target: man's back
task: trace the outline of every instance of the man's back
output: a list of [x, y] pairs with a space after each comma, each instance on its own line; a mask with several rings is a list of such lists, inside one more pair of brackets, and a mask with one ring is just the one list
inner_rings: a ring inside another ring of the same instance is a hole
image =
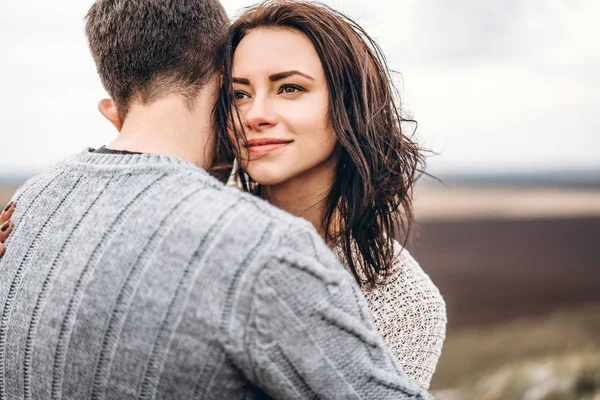
[[377, 398], [401, 393], [416, 394], [420, 389], [406, 382], [369, 323], [365, 307], [353, 281], [308, 225], [232, 188], [226, 188], [191, 164], [175, 158], [150, 155], [111, 155], [85, 152], [29, 182], [18, 194], [14, 230], [0, 265], [0, 399], [35, 398], [121, 398], [253, 398], [261, 396], [260, 387], [274, 397], [364, 397], [363, 388]]

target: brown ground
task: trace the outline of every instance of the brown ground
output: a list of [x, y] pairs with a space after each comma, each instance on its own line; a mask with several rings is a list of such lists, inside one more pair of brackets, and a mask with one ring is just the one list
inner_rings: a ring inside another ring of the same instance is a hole
[[540, 315], [561, 308], [600, 303], [600, 217], [556, 218], [510, 220], [492, 220], [423, 221], [418, 228], [419, 237], [411, 247], [415, 257], [438, 286], [448, 305], [449, 329], [507, 321], [516, 317]]

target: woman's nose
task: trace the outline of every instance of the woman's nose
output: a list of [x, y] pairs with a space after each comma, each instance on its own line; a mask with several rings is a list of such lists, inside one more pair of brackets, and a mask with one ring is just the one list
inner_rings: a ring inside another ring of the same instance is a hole
[[275, 125], [276, 121], [276, 115], [273, 110], [267, 99], [254, 98], [250, 108], [247, 111], [245, 117], [247, 127], [253, 130], [260, 130]]

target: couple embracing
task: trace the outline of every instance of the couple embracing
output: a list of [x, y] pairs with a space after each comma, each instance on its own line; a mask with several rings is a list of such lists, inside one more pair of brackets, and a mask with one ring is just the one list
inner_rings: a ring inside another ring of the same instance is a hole
[[384, 58], [377, 46], [357, 24], [324, 5], [288, 0], [263, 3], [249, 9], [231, 26], [218, 0], [97, 0], [88, 12], [86, 31], [98, 73], [112, 99], [100, 101], [99, 110], [120, 132], [112, 143], [76, 154], [24, 184], [2, 214], [0, 278], [0, 399], [151, 399], [358, 398], [367, 399], [425, 399], [445, 336], [445, 306], [438, 290], [396, 238], [407, 237], [412, 221], [412, 188], [422, 157], [418, 145], [402, 132], [402, 119]]

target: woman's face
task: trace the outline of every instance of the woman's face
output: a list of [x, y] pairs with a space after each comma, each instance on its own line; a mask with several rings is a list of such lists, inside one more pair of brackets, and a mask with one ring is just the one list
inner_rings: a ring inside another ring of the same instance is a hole
[[295, 178], [316, 176], [334, 169], [334, 150], [337, 140], [335, 133], [328, 122], [329, 93], [323, 68], [317, 53], [308, 37], [299, 31], [277, 28], [260, 28], [251, 31], [242, 39], [235, 51], [232, 68], [234, 87], [234, 96], [246, 134], [248, 146], [241, 149], [241, 164], [255, 182], [264, 185], [279, 185]]

